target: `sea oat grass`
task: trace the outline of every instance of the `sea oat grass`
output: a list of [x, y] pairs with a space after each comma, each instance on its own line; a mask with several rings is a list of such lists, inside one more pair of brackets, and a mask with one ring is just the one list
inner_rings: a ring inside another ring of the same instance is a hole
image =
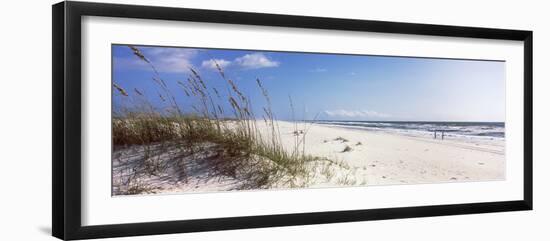
[[[191, 104], [184, 109], [180, 108], [173, 93], [169, 90], [168, 85], [159, 74], [151, 61], [137, 47], [129, 46], [135, 56], [151, 66], [154, 71], [153, 81], [159, 90], [158, 96], [169, 111], [164, 112], [155, 109], [146, 99], [142, 91], [134, 89], [135, 94], [126, 92], [122, 86], [114, 83], [113, 87], [121, 94], [121, 98], [139, 97], [142, 101], [141, 106], [136, 102], [130, 102], [132, 106], [127, 106], [112, 119], [112, 138], [115, 148], [136, 145], [143, 146], [169, 143], [189, 153], [201, 152], [201, 148], [207, 145], [212, 147], [209, 151], [213, 152], [212, 168], [218, 173], [226, 176], [245, 177], [249, 185], [244, 188], [268, 188], [280, 185], [293, 187], [307, 185], [307, 181], [310, 177], [311, 162], [320, 161], [327, 161], [327, 159], [306, 154], [305, 143], [308, 128], [298, 131], [296, 123], [293, 128], [297, 131], [291, 152], [284, 149], [275, 115], [271, 109], [271, 101], [268, 91], [258, 78], [256, 82], [267, 104], [261, 108], [264, 112], [262, 116], [267, 128], [267, 139], [262, 133], [256, 122], [258, 118], [254, 115], [251, 102], [240, 89], [236, 82], [229, 77], [216, 62], [216, 67], [226, 86], [227, 93], [223, 94], [217, 89], [209, 86], [196, 69], [191, 68], [187, 81], [178, 81], [174, 84], [183, 90], [181, 94], [183, 98], [187, 98]], [[161, 160], [146, 159], [143, 169], [152, 176], [162, 173], [166, 164]], [[143, 192], [142, 186], [134, 183], [132, 187], [127, 188], [128, 193]], [[291, 110], [294, 117], [294, 106], [289, 95]], [[224, 106], [230, 106], [230, 111], [225, 110]], [[323, 170], [330, 176], [330, 170]], [[183, 163], [177, 165], [184, 169]], [[216, 95], [212, 99], [211, 91]], [[348, 141], [340, 137], [339, 141]]]

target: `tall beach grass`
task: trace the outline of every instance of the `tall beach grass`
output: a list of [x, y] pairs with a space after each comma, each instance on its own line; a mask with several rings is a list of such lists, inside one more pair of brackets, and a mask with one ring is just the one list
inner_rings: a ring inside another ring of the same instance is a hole
[[[211, 167], [217, 174], [245, 179], [247, 184], [242, 186], [243, 189], [270, 188], [276, 186], [293, 187], [306, 186], [311, 174], [311, 162], [328, 160], [326, 159], [306, 154], [305, 143], [308, 127], [304, 126], [303, 130], [298, 130], [298, 124], [294, 125], [294, 144], [291, 150], [286, 150], [283, 146], [276, 117], [271, 107], [271, 99], [268, 91], [259, 78], [255, 80], [259, 92], [263, 97], [266, 104], [260, 108], [262, 113], [254, 113], [252, 100], [243, 93], [235, 81], [234, 82], [215, 61], [217, 72], [224, 85], [223, 90], [211, 86], [196, 69], [190, 68], [185, 80], [177, 81], [178, 91], [170, 89], [153, 64], [138, 47], [128, 46], [137, 58], [150, 66], [152, 71], [151, 81], [157, 86], [159, 101], [166, 107], [161, 109], [144, 95], [144, 90], [136, 89], [129, 91], [114, 80], [113, 87], [114, 92], [122, 100], [113, 115], [112, 126], [112, 139], [115, 150], [132, 146], [154, 147], [156, 150], [145, 149], [143, 156], [145, 168], [140, 169], [153, 175], [164, 170], [162, 165], [149, 160], [153, 150], [158, 152], [158, 148], [175, 148], [189, 154], [199, 154], [206, 152], [212, 157], [210, 163]], [[146, 193], [148, 188], [135, 186], [139, 181], [129, 180], [125, 182], [134, 186], [125, 188], [125, 194]], [[176, 101], [176, 95], [187, 100], [188, 105], [184, 106]], [[293, 100], [289, 97], [290, 107], [294, 113]], [[178, 163], [183, 169], [186, 163]], [[129, 178], [137, 179], [133, 173]], [[328, 169], [323, 171], [329, 173]]]

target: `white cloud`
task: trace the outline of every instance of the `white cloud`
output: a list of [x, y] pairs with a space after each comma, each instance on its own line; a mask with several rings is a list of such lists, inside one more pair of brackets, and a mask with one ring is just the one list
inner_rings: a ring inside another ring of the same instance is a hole
[[345, 110], [341, 109], [339, 110], [328, 110], [324, 111], [324, 114], [328, 115], [329, 117], [350, 118], [354, 119], [357, 118], [386, 118], [391, 116], [387, 114], [374, 111], [366, 110]]
[[[184, 73], [189, 72], [189, 68], [193, 67], [191, 59], [197, 55], [198, 51], [193, 49], [177, 48], [153, 47], [137, 47], [143, 54], [155, 67], [157, 71], [161, 72]], [[133, 55], [126, 58], [115, 58], [115, 62], [119, 67], [139, 69], [149, 69], [151, 68], [146, 62]]]
[[217, 70], [216, 62], [219, 66], [219, 67], [223, 69], [231, 64], [231, 61], [226, 60], [222, 59], [210, 59], [202, 62], [201, 66], [204, 68], [210, 69], [213, 70]]
[[244, 68], [253, 69], [272, 67], [277, 67], [279, 66], [279, 62], [274, 61], [269, 59], [269, 58], [262, 53], [254, 53], [252, 54], [247, 54], [241, 57], [235, 59], [235, 63]]
[[190, 68], [194, 66], [191, 63], [190, 59], [196, 55], [198, 51], [197, 50], [180, 48], [166, 48], [146, 47], [141, 49], [146, 57], [153, 63], [159, 72], [188, 72]]
[[325, 72], [328, 70], [324, 68], [316, 68], [309, 71], [311, 72], [318, 73]]

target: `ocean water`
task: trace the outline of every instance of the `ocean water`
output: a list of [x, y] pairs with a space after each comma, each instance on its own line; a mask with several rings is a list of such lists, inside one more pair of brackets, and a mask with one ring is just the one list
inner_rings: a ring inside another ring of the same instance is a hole
[[[378, 131], [397, 132], [397, 133], [413, 135], [432, 136], [434, 135], [434, 130], [445, 130], [445, 137], [464, 137], [490, 139], [505, 139], [505, 122], [431, 122], [415, 121], [411, 122], [405, 121], [332, 121], [324, 120], [322, 121], [314, 121], [314, 123], [325, 125], [342, 127], [347, 128], [364, 129]], [[437, 132], [438, 138], [440, 138], [440, 132]]]

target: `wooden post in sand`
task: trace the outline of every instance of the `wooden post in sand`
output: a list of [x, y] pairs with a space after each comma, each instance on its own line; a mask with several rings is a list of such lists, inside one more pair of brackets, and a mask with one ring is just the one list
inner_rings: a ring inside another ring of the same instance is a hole
[[434, 130], [434, 139], [438, 138], [437, 137], [437, 130]]
[[444, 138], [444, 130], [441, 130], [442, 136], [442, 141]]

